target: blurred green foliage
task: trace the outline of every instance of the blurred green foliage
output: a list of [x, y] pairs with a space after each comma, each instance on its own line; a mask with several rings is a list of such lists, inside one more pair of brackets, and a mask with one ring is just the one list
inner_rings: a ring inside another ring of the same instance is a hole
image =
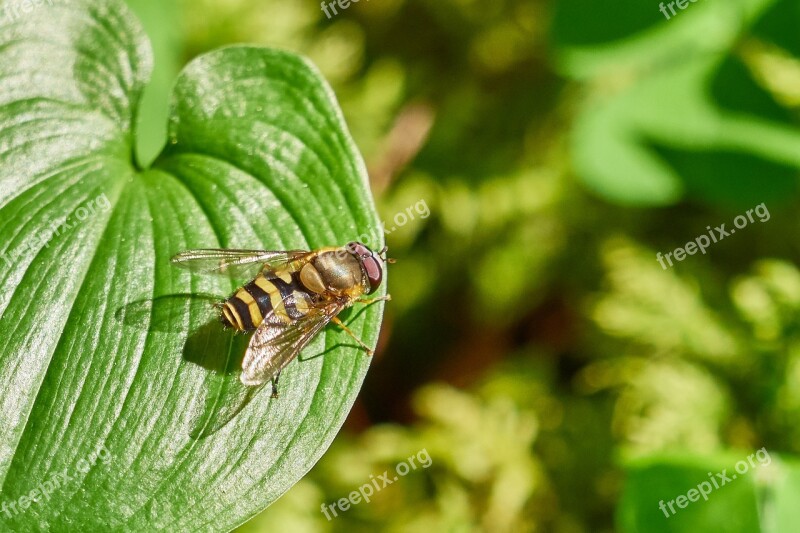
[[[432, 215], [416, 218], [386, 236], [393, 258], [384, 340], [345, 431], [308, 477], [241, 531], [468, 531], [548, 531], [675, 530], [708, 524], [708, 516], [728, 516], [727, 531], [750, 531], [757, 522], [751, 480], [668, 523], [656, 505], [693, 487], [692, 476], [765, 446], [787, 466], [799, 450], [800, 380], [800, 274], [798, 268], [797, 171], [800, 166], [798, 3], [785, 0], [699, 2], [667, 21], [654, 1], [626, 0], [603, 6], [591, 1], [378, 0], [355, 4], [329, 21], [315, 2], [201, 0], [179, 3], [183, 60], [222, 45], [242, 41], [286, 47], [309, 55], [333, 84], [353, 133], [370, 166], [374, 191], [388, 228], [396, 214], [424, 199]], [[328, 522], [319, 505], [333, 502], [424, 447], [434, 462]], [[665, 271], [655, 258], [764, 201], [772, 215]], [[761, 511], [788, 498], [780, 482], [767, 479], [758, 499]], [[782, 524], [800, 525], [791, 515]], [[733, 493], [750, 502], [739, 506]]]

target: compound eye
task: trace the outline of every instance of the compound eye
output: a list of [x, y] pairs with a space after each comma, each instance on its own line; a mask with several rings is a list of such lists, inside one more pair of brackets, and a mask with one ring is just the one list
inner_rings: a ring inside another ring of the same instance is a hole
[[382, 265], [379, 259], [371, 254], [362, 260], [362, 263], [366, 272], [370, 285], [370, 289], [369, 293], [371, 293], [378, 289], [382, 281]]

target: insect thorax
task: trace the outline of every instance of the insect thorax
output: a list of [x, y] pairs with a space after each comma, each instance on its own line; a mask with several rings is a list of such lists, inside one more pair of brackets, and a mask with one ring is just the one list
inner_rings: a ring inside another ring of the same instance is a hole
[[358, 260], [350, 253], [337, 252], [326, 252], [321, 254], [313, 260], [312, 264], [319, 274], [325, 286], [338, 292], [352, 294], [355, 292], [362, 293], [365, 287], [365, 281], [362, 269]]

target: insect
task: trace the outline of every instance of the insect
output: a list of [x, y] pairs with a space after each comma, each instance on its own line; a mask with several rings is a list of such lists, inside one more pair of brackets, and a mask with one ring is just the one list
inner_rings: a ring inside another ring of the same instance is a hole
[[382, 282], [384, 263], [393, 261], [385, 259], [386, 248], [376, 253], [360, 242], [352, 242], [342, 247], [326, 247], [310, 251], [299, 250], [281, 251], [219, 249], [204, 249], [184, 251], [174, 256], [171, 261], [177, 266], [201, 273], [214, 273], [254, 278], [217, 306], [222, 324], [239, 332], [254, 332], [242, 361], [241, 383], [248, 386], [260, 386], [271, 380], [273, 397], [277, 397], [277, 385], [282, 369], [330, 322], [335, 323], [356, 341], [370, 356], [373, 352], [336, 315], [356, 303], [368, 304], [390, 299], [389, 295], [368, 300], [362, 297], [376, 291]]

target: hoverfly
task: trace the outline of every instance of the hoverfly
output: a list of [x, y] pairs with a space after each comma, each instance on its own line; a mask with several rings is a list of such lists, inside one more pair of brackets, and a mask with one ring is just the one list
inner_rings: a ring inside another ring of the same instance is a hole
[[202, 273], [216, 273], [237, 276], [257, 269], [257, 275], [217, 306], [221, 324], [238, 332], [254, 332], [243, 358], [240, 380], [245, 386], [258, 387], [271, 380], [273, 397], [277, 397], [277, 384], [281, 372], [329, 322], [334, 322], [356, 341], [370, 356], [374, 352], [337, 317], [340, 312], [356, 303], [368, 304], [390, 299], [389, 295], [368, 300], [361, 297], [375, 292], [382, 282], [384, 265], [386, 248], [376, 253], [360, 242], [352, 242], [342, 247], [326, 247], [310, 251], [299, 250], [281, 251], [219, 249], [200, 249], [181, 252], [170, 259], [174, 265]]

